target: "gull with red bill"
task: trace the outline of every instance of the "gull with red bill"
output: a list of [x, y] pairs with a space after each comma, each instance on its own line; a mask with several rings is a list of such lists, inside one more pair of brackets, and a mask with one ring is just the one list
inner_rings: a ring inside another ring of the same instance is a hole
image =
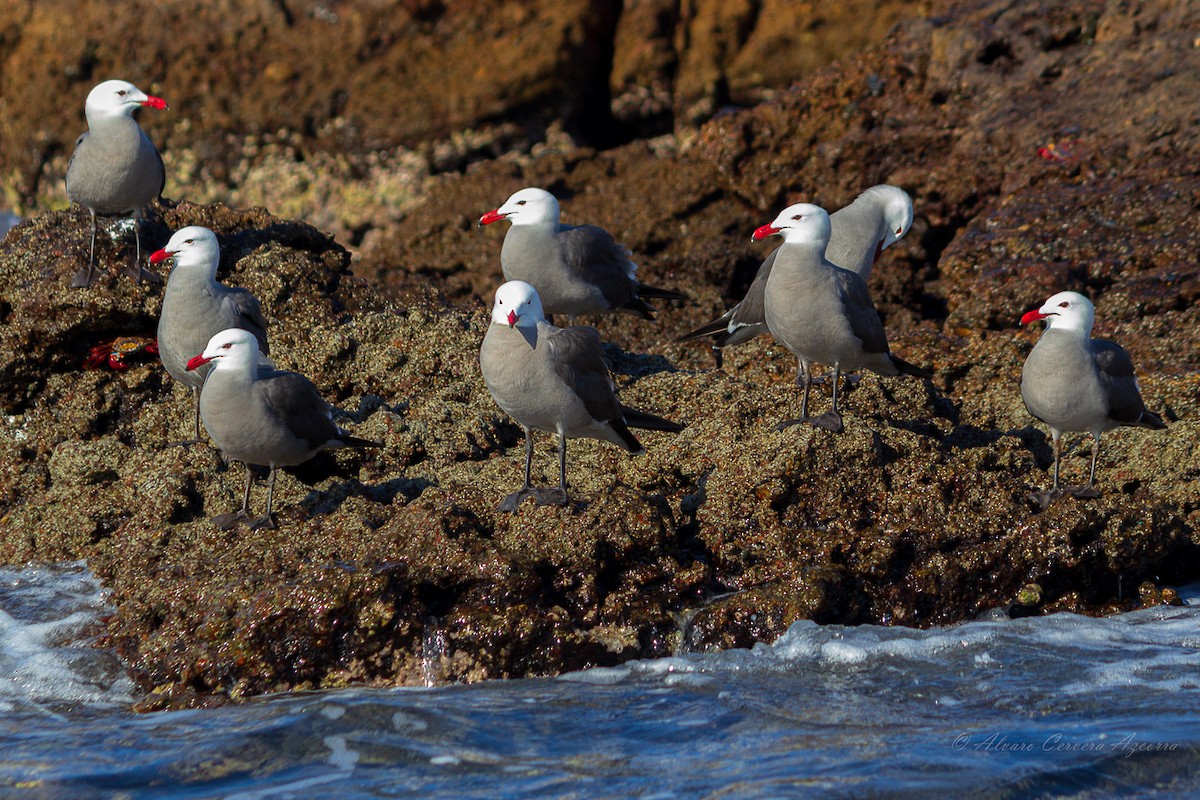
[[652, 321], [654, 309], [643, 298], [679, 300], [687, 298], [683, 294], [642, 284], [636, 277], [637, 266], [630, 258], [630, 250], [620, 244], [604, 229], [593, 225], [572, 226], [561, 223], [558, 201], [552, 194], [540, 188], [530, 187], [516, 192], [500, 207], [483, 215], [478, 222], [481, 226], [504, 220], [511, 222], [501, 250], [502, 271], [506, 281], [521, 280], [533, 285], [541, 296], [545, 314], [567, 314], [570, 324], [582, 314], [627, 313]]
[[[212, 363], [212, 369], [202, 388], [200, 407], [205, 427], [216, 446], [229, 458], [246, 464], [247, 473], [241, 511], [214, 517], [213, 522], [224, 531], [246, 521], [252, 528], [275, 527], [272, 511], [274, 485], [278, 468], [302, 464], [324, 449], [347, 447], [381, 447], [379, 443], [352, 436], [332, 422], [332, 409], [309, 379], [298, 373], [273, 369], [261, 364], [256, 336], [247, 330], [230, 329], [214, 334], [203, 353], [188, 360], [186, 368], [191, 371]], [[264, 466], [270, 469], [266, 512], [262, 517], [250, 519], [249, 498], [253, 477], [250, 465]]]
[[72, 287], [89, 287], [95, 278], [96, 215], [132, 216], [136, 247], [132, 274], [140, 283], [144, 271], [140, 259], [140, 240], [137, 223], [146, 206], [160, 195], [165, 185], [165, 171], [158, 151], [133, 117], [133, 112], [143, 106], [164, 110], [169, 107], [162, 98], [147, 95], [131, 83], [120, 80], [109, 80], [94, 86], [84, 104], [88, 130], [78, 138], [66, 174], [66, 191], [70, 200], [88, 209], [91, 219], [91, 242], [88, 267], [74, 275]]
[[[480, 366], [486, 385], [498, 405], [522, 426], [526, 438], [523, 488], [505, 497], [498, 510], [513, 513], [524, 499], [531, 496], [540, 505], [566, 505], [568, 501], [566, 473], [566, 442], [568, 438], [593, 438], [610, 442], [636, 455], [645, 451], [630, 427], [678, 433], [682, 427], [660, 417], [620, 405], [604, 360], [599, 332], [593, 327], [575, 326], [561, 329], [546, 321], [537, 289], [525, 281], [508, 281], [497, 289], [488, 329], [480, 351]], [[559, 435], [559, 487], [535, 488], [530, 484], [534, 429]]]
[[1096, 497], [1095, 475], [1102, 433], [1120, 426], [1162, 429], [1167, 427], [1161, 416], [1145, 408], [1129, 353], [1115, 342], [1090, 338], [1094, 320], [1094, 306], [1087, 297], [1067, 290], [1050, 297], [1040, 308], [1027, 312], [1021, 319], [1022, 325], [1044, 320], [1048, 325], [1024, 363], [1021, 382], [1022, 399], [1030, 414], [1048, 425], [1052, 436], [1054, 453], [1053, 483], [1051, 489], [1034, 493], [1033, 498], [1044, 508], [1064, 493], [1059, 482], [1063, 432], [1090, 433], [1094, 440], [1089, 477], [1086, 485], [1066, 490], [1077, 497]]
[[189, 371], [188, 359], [197, 352], [202, 351], [214, 335], [229, 328], [240, 328], [251, 332], [256, 337], [258, 350], [265, 356], [269, 353], [265, 320], [258, 299], [246, 289], [226, 286], [215, 281], [221, 257], [217, 236], [209, 228], [190, 226], [177, 231], [165, 246], [150, 256], [150, 264], [157, 265], [173, 259], [174, 265], [167, 280], [157, 332], [160, 358], [170, 376], [192, 389], [195, 409], [193, 439], [181, 443], [188, 444], [200, 441], [200, 392], [211, 367], [202, 366]]
[[[824, 257], [831, 233], [830, 217], [821, 207], [801, 202], [784, 209], [771, 224], [760, 226], [753, 234], [754, 241], [778, 234], [785, 240], [779, 248], [764, 289], [764, 319], [772, 335], [798, 357], [797, 383], [804, 389], [800, 418], [779, 423], [778, 430], [804, 421], [837, 433], [844, 428], [838, 405], [838, 382], [842, 371], [869, 369], [885, 377], [906, 374], [927, 379], [931, 374], [891, 354], [884, 328], [862, 277], [832, 263]], [[808, 402], [812, 382], [811, 365], [815, 363], [834, 366], [832, 410], [812, 419], [808, 415]]]
[[[905, 191], [897, 187], [885, 184], [871, 187], [862, 192], [851, 204], [830, 215], [831, 235], [824, 256], [829, 262], [858, 274], [864, 282], [868, 280], [873, 266], [884, 250], [904, 237], [911, 229], [914, 217], [912, 201]], [[720, 317], [680, 337], [680, 342], [712, 335], [714, 352], [719, 367], [721, 361], [720, 348], [740, 344], [768, 331], [765, 319], [765, 295], [767, 282], [779, 251], [775, 249], [762, 263], [743, 299]]]

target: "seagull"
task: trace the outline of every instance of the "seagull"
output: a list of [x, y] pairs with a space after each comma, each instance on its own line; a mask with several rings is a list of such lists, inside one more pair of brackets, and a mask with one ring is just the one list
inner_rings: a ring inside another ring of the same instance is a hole
[[157, 333], [161, 361], [171, 377], [191, 388], [194, 396], [194, 438], [188, 444], [200, 441], [200, 396], [202, 387], [211, 367], [205, 366], [189, 371], [187, 364], [190, 357], [203, 349], [214, 335], [228, 328], [240, 328], [254, 333], [261, 354], [269, 354], [265, 321], [258, 299], [246, 289], [228, 287], [215, 281], [220, 259], [220, 249], [216, 235], [209, 228], [190, 226], [177, 231], [165, 246], [150, 256], [150, 263], [155, 266], [173, 258], [174, 264], [167, 281]]
[[1050, 490], [1035, 493], [1033, 497], [1044, 508], [1063, 493], [1059, 483], [1062, 432], [1090, 433], [1095, 441], [1087, 485], [1067, 490], [1077, 497], [1098, 497], [1094, 482], [1101, 436], [1104, 432], [1120, 426], [1163, 429], [1167, 426], [1160, 416], [1146, 408], [1141, 397], [1131, 358], [1126, 350], [1111, 341], [1090, 338], [1094, 320], [1094, 305], [1088, 298], [1076, 292], [1066, 291], [1053, 295], [1039, 308], [1022, 315], [1021, 325], [1045, 319], [1047, 327], [1026, 360], [1022, 369], [1021, 392], [1025, 406], [1031, 415], [1048, 425], [1053, 439], [1054, 457], [1053, 485]]
[[89, 130], [77, 138], [66, 174], [66, 191], [70, 200], [88, 209], [91, 217], [91, 243], [88, 268], [76, 273], [71, 286], [78, 288], [90, 286], [95, 276], [96, 214], [133, 216], [136, 248], [133, 276], [140, 282], [143, 270], [140, 261], [140, 238], [136, 224], [146, 206], [160, 195], [165, 185], [165, 171], [158, 151], [133, 118], [133, 112], [143, 106], [167, 110], [167, 103], [161, 98], [147, 95], [131, 83], [121, 80], [108, 80], [97, 85], [90, 92], [84, 105]]
[[654, 309], [642, 298], [682, 300], [687, 297], [677, 292], [648, 286], [639, 282], [636, 276], [637, 265], [630, 259], [630, 250], [615, 241], [607, 231], [595, 225], [570, 226], [561, 223], [557, 198], [541, 188], [529, 187], [516, 192], [500, 207], [483, 215], [479, 221], [480, 226], [507, 219], [512, 225], [506, 234], [501, 254], [502, 271], [506, 280], [523, 280], [535, 286], [541, 297], [545, 314], [566, 314], [571, 325], [579, 315], [615, 312], [632, 314], [652, 321]]
[[[489, 327], [480, 350], [480, 366], [486, 384], [497, 404], [521, 425], [525, 433], [525, 464], [523, 488], [505, 497], [498, 510], [513, 513], [526, 497], [533, 497], [539, 505], [566, 505], [568, 501], [566, 473], [566, 443], [568, 438], [593, 438], [610, 442], [636, 455], [645, 451], [629, 427], [678, 433], [682, 427], [658, 416], [625, 407], [618, 402], [613, 384], [603, 360], [600, 335], [595, 328], [583, 326], [559, 328], [546, 321], [538, 291], [525, 281], [508, 281], [497, 289]], [[559, 487], [534, 488], [530, 478], [534, 429], [559, 435]]]
[[[838, 408], [838, 379], [842, 371], [868, 369], [885, 376], [907, 374], [928, 379], [930, 373], [891, 354], [884, 329], [863, 279], [856, 273], [831, 264], [824, 256], [830, 235], [830, 217], [821, 207], [801, 202], [784, 209], [771, 224], [760, 226], [751, 237], [755, 240], [778, 234], [785, 240], [778, 250], [764, 290], [764, 316], [771, 334], [798, 357], [798, 383], [804, 387], [801, 418], [780, 423], [777, 429], [804, 422], [839, 433], [844, 427]], [[808, 412], [812, 362], [834, 366], [832, 411], [810, 420]]]
[[[277, 468], [301, 464], [325, 449], [348, 447], [381, 447], [379, 443], [351, 436], [332, 422], [332, 409], [309, 379], [297, 373], [262, 366], [256, 335], [250, 331], [233, 328], [219, 332], [211, 338], [203, 353], [188, 360], [187, 369], [194, 370], [211, 363], [212, 367], [202, 389], [200, 405], [205, 427], [217, 447], [229, 458], [248, 465], [241, 511], [214, 517], [213, 521], [221, 530], [229, 530], [245, 520], [252, 529], [277, 526], [271, 514]], [[270, 468], [266, 512], [261, 518], [250, 519], [249, 498], [253, 477], [250, 464]]]
[[[882, 184], [865, 189], [851, 204], [830, 215], [832, 231], [825, 255], [829, 262], [858, 274], [864, 282], [868, 280], [873, 266], [884, 250], [904, 237], [911, 229], [914, 217], [912, 200], [904, 190], [894, 186]], [[763, 261], [743, 299], [720, 317], [680, 337], [680, 342], [711, 335], [718, 368], [721, 360], [720, 348], [740, 344], [768, 331], [764, 309], [766, 284], [778, 253], [776, 249]]]

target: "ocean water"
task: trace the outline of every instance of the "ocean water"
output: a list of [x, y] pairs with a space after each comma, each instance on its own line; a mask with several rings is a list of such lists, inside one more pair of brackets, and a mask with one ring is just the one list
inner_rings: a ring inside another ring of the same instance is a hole
[[37, 798], [770, 798], [813, 797], [1190, 797], [1200, 793], [1200, 585], [1181, 590], [1191, 606], [1154, 608], [1099, 620], [1064, 614], [1038, 618], [979, 621], [930, 630], [797, 624], [775, 643], [745, 650], [645, 661], [542, 679], [420, 689], [335, 691], [266, 697], [237, 707], [138, 715], [127, 710], [137, 693], [111, 654], [88, 646], [106, 606], [100, 587], [81, 564], [0, 571], [0, 797]]

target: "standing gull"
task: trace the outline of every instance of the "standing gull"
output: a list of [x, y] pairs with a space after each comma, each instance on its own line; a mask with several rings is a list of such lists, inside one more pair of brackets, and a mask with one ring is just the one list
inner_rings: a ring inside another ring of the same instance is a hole
[[[858, 274], [864, 282], [868, 280], [873, 266], [884, 250], [905, 236], [912, 226], [914, 213], [911, 199], [907, 193], [898, 187], [884, 184], [867, 188], [851, 204], [830, 215], [831, 233], [825, 256], [829, 262]], [[721, 317], [680, 337], [681, 341], [712, 336], [714, 350], [720, 367], [720, 348], [739, 344], [767, 332], [764, 309], [766, 284], [778, 253], [776, 249], [763, 261], [744, 298]]]
[[[546, 321], [537, 289], [523, 281], [509, 281], [497, 290], [490, 324], [480, 351], [480, 364], [485, 382], [497, 404], [523, 427], [526, 437], [524, 483], [521, 489], [505, 497], [498, 510], [512, 513], [526, 497], [534, 497], [538, 504], [567, 505], [566, 439], [584, 437], [606, 440], [636, 455], [645, 451], [629, 427], [678, 433], [682, 427], [660, 417], [620, 405], [602, 356], [600, 335], [593, 327], [577, 326], [560, 329]], [[559, 487], [533, 488], [530, 477], [533, 448], [533, 429], [559, 435]]]
[[578, 315], [614, 312], [629, 313], [652, 321], [654, 309], [643, 298], [686, 300], [686, 295], [641, 284], [636, 277], [637, 266], [630, 258], [630, 251], [615, 241], [607, 231], [595, 225], [570, 226], [561, 223], [558, 202], [552, 194], [540, 188], [525, 188], [515, 193], [500, 207], [483, 215], [478, 222], [482, 226], [506, 219], [512, 224], [505, 237], [501, 253], [502, 270], [506, 280], [521, 280], [532, 284], [541, 296], [545, 314], [566, 314], [572, 325]]
[[136, 247], [133, 276], [141, 281], [140, 243], [137, 222], [144, 208], [161, 193], [165, 185], [165, 171], [158, 151], [133, 118], [133, 112], [143, 105], [162, 110], [169, 108], [163, 99], [147, 95], [131, 83], [119, 80], [109, 80], [94, 86], [84, 105], [89, 130], [78, 137], [66, 174], [66, 191], [70, 200], [88, 209], [91, 217], [91, 242], [88, 268], [75, 274], [72, 287], [89, 287], [94, 279], [95, 266], [96, 214], [133, 216]]
[[[273, 491], [278, 468], [301, 464], [325, 449], [345, 447], [379, 447], [378, 443], [351, 436], [332, 422], [332, 410], [309, 379], [297, 373], [272, 369], [260, 364], [258, 342], [253, 332], [229, 328], [214, 335], [202, 353], [189, 360], [187, 369], [194, 370], [213, 362], [213, 367], [203, 386], [200, 405], [205, 427], [215, 444], [228, 458], [243, 462], [247, 472], [242, 508], [237, 512], [214, 517], [212, 522], [225, 531], [246, 520], [252, 528], [276, 526], [272, 516]], [[260, 518], [250, 520], [249, 499], [253, 476], [250, 464], [270, 468], [266, 513]]]
[[[771, 235], [781, 235], [785, 241], [779, 248], [764, 291], [765, 320], [771, 334], [798, 357], [798, 383], [804, 387], [801, 418], [780, 423], [779, 428], [806, 421], [831, 431], [842, 431], [843, 425], [838, 408], [838, 379], [842, 371], [868, 369], [887, 377], [903, 373], [928, 379], [930, 373], [891, 355], [884, 329], [863, 279], [856, 273], [831, 264], [824, 256], [830, 235], [830, 217], [818, 206], [802, 203], [787, 207], [772, 223], [760, 227], [752, 234], [755, 241]], [[832, 411], [810, 420], [808, 409], [812, 363], [834, 366]]]
[[1159, 415], [1145, 408], [1128, 352], [1114, 342], [1090, 338], [1094, 320], [1094, 307], [1091, 301], [1079, 293], [1067, 291], [1051, 296], [1040, 308], [1023, 314], [1022, 325], [1045, 319], [1048, 325], [1023, 365], [1021, 385], [1022, 398], [1029, 413], [1048, 425], [1053, 439], [1054, 457], [1053, 484], [1051, 490], [1035, 493], [1034, 498], [1044, 507], [1063, 493], [1059, 483], [1062, 432], [1089, 432], [1095, 440], [1087, 485], [1067, 490], [1079, 497], [1098, 497], [1094, 482], [1102, 432], [1121, 426], [1161, 429], [1167, 427]]
[[159, 354], [165, 368], [172, 377], [192, 389], [195, 409], [193, 442], [200, 441], [200, 392], [211, 367], [202, 366], [194, 370], [188, 370], [188, 359], [204, 349], [214, 335], [229, 328], [239, 328], [252, 332], [263, 355], [269, 354], [265, 322], [258, 299], [246, 289], [227, 287], [215, 281], [221, 255], [216, 235], [205, 227], [193, 226], [181, 229], [173, 235], [165, 247], [150, 255], [150, 263], [156, 265], [170, 259], [175, 260], [164, 294], [158, 329]]

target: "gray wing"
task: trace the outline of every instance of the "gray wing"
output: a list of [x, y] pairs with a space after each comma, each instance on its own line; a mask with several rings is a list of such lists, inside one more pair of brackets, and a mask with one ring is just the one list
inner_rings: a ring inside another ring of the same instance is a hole
[[70, 176], [76, 157], [79, 152], [80, 145], [83, 143], [88, 136], [88, 132], [85, 131], [78, 136], [74, 144], [72, 154], [67, 166], [66, 175]]
[[731, 326], [752, 325], [765, 325], [765, 294], [767, 281], [771, 273], [779, 248], [775, 248], [762, 263], [744, 297], [733, 310], [730, 322]]
[[1090, 343], [1102, 388], [1106, 392], [1109, 404], [1109, 416], [1120, 423], [1129, 424], [1137, 423], [1145, 409], [1134, 372], [1132, 361], [1127, 351], [1118, 344], [1102, 339], [1093, 339]]
[[556, 239], [563, 263], [571, 274], [599, 288], [606, 300], [615, 308], [623, 306], [636, 295], [635, 280], [631, 274], [636, 267], [629, 257], [631, 251], [615, 241], [607, 231], [597, 226], [585, 225], [574, 227], [563, 226], [558, 233]]
[[261, 309], [261, 305], [258, 299], [249, 291], [240, 287], [230, 287], [224, 301], [234, 309], [239, 321], [236, 326], [254, 334], [258, 341], [260, 351], [264, 354], [269, 354], [269, 350], [267, 338], [267, 323]]
[[553, 368], [558, 376], [579, 396], [590, 416], [597, 421], [622, 423], [623, 418], [606, 365], [603, 360], [600, 334], [596, 329], [588, 326], [574, 326], [551, 333], [546, 337]]
[[341, 436], [341, 432], [330, 418], [330, 408], [309, 379], [297, 373], [285, 371], [261, 372], [254, 386], [283, 425], [297, 438], [308, 442], [313, 449], [320, 448], [328, 442]]
[[154, 149], [154, 153], [157, 161], [160, 177], [159, 185], [155, 196], [156, 198], [161, 197], [165, 187], [165, 181], [166, 177], [165, 172], [165, 167], [161, 155], [155, 146]]
[[881, 320], [870, 296], [866, 283], [857, 273], [837, 267], [833, 267], [836, 273], [844, 313], [854, 335], [862, 341], [864, 351], [868, 353], [891, 353]]

